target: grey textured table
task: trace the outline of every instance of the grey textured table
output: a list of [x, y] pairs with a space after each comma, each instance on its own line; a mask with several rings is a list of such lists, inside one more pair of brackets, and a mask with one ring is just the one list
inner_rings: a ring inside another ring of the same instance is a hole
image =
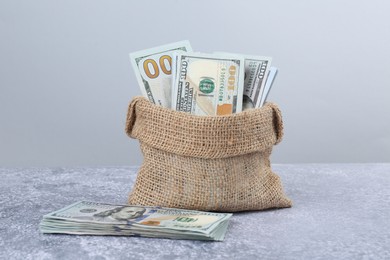
[[125, 203], [136, 176], [137, 167], [80, 168], [12, 169], [0, 168], [0, 218], [0, 259], [241, 259], [390, 259], [390, 164], [312, 164], [308, 165], [273, 165], [273, 169], [281, 176], [286, 193], [294, 202], [293, 208], [234, 214], [224, 242], [212, 242], [126, 237], [51, 235], [39, 234], [38, 225], [43, 215], [80, 200], [86, 200], [117, 203]]

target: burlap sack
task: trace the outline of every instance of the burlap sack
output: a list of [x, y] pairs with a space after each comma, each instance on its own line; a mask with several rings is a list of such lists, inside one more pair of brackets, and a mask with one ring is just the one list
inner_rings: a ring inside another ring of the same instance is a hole
[[293, 204], [284, 194], [279, 177], [271, 170], [269, 158], [273, 145], [280, 142], [283, 134], [283, 126], [280, 111], [276, 105], [268, 103], [263, 107], [227, 116], [197, 116], [157, 106], [142, 97], [135, 97], [129, 105], [126, 126], [126, 133], [131, 137], [139, 140], [144, 159], [128, 202], [134, 205], [148, 205], [211, 211], [233, 212], [283, 207], [289, 207]]

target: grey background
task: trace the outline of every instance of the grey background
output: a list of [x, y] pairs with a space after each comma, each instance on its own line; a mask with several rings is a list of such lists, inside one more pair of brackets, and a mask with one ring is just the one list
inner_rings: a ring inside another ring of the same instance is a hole
[[223, 51], [272, 56], [280, 71], [269, 99], [279, 104], [282, 110], [286, 129], [284, 141], [275, 148], [272, 161], [277, 163], [364, 162], [390, 162], [390, 88], [390, 33], [389, 2], [383, 1], [203, 1], [166, 1], [36, 1], [0, 0], [0, 166], [60, 166], [139, 165], [142, 160], [138, 142], [127, 137], [124, 132], [126, 109], [131, 98], [141, 94], [128, 58], [127, 53], [185, 39], [189, 39], [194, 50], [204, 52]]

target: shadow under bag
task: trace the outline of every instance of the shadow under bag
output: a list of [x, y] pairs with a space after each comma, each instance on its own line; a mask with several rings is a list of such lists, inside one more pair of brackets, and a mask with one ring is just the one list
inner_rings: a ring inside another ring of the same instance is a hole
[[292, 203], [284, 194], [279, 176], [272, 172], [269, 159], [273, 146], [281, 141], [283, 134], [283, 126], [280, 109], [274, 104], [268, 103], [261, 108], [247, 110], [243, 112], [226, 116], [198, 116], [176, 111], [152, 104], [146, 99], [142, 97], [135, 97], [129, 105], [126, 126], [126, 133], [131, 137], [139, 140], [144, 159], [128, 202], [133, 205], [144, 205], [212, 211], [232, 212], [276, 208], [291, 207]]

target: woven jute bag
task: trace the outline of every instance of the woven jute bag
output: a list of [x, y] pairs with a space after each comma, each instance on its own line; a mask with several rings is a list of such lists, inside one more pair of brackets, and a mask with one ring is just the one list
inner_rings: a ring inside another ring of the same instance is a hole
[[272, 172], [269, 159], [273, 146], [281, 141], [283, 133], [283, 125], [280, 111], [275, 104], [268, 103], [261, 108], [248, 110], [243, 112], [226, 116], [198, 116], [161, 107], [153, 104], [143, 97], [135, 97], [129, 105], [126, 126], [126, 133], [131, 137], [139, 140], [144, 159], [128, 201], [130, 205], [139, 205], [159, 206], [212, 211], [233, 212], [274, 208], [291, 207], [292, 203], [284, 194], [279, 176]]

